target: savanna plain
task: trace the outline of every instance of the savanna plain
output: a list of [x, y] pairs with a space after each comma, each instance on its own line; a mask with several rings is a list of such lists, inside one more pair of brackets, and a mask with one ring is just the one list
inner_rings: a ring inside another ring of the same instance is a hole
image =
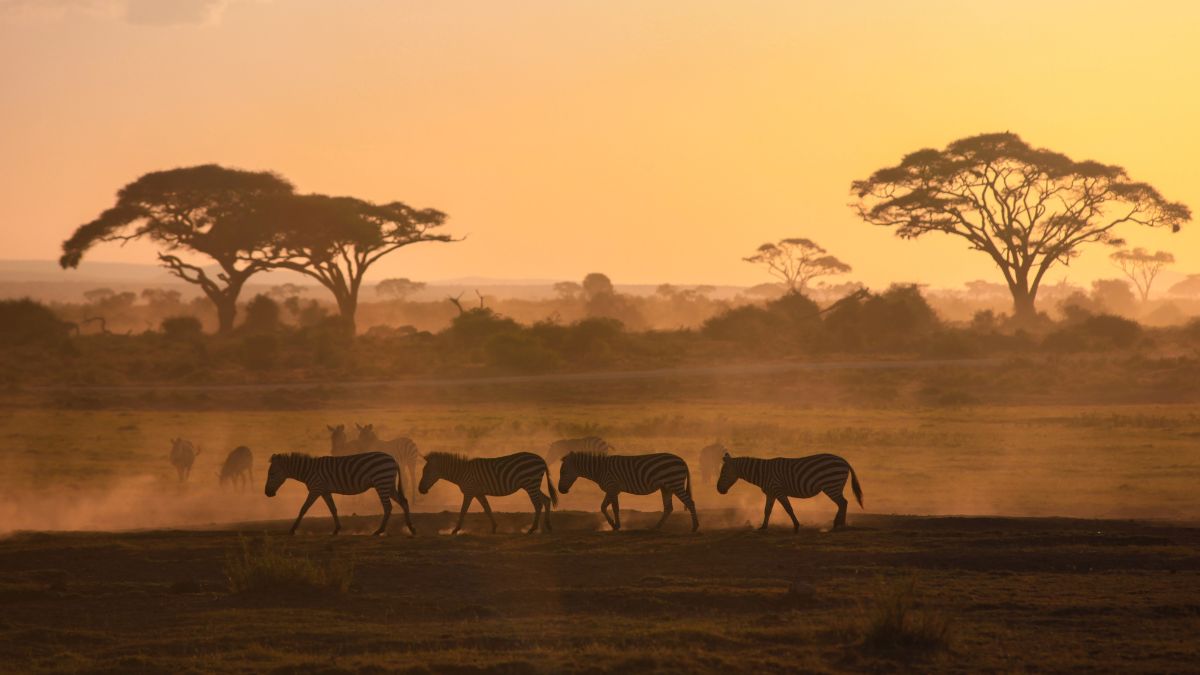
[[[1200, 403], [1158, 403], [1152, 391], [1130, 386], [1125, 397], [1101, 395], [1091, 386], [998, 394], [1007, 365], [979, 362], [970, 366], [802, 371], [682, 378], [522, 379], [475, 385], [123, 391], [7, 391], [0, 419], [0, 669], [11, 672], [598, 672], [632, 670], [1007, 672], [1014, 671], [1195, 671], [1200, 620], [1200, 504], [1194, 499], [1200, 472]], [[693, 535], [680, 505], [661, 533], [648, 531], [662, 505], [658, 497], [622, 497], [626, 529], [612, 533], [597, 512], [602, 493], [584, 480], [558, 501], [551, 533], [523, 534], [533, 515], [524, 494], [493, 500], [500, 526], [495, 535], [476, 504], [461, 535], [449, 536], [461, 497], [442, 482], [425, 495], [413, 495], [415, 538], [393, 517], [386, 538], [365, 537], [378, 524], [379, 504], [373, 495], [337, 498], [344, 530], [334, 538], [324, 505], [314, 506], [295, 537], [286, 536], [305, 491], [291, 482], [270, 500], [262, 492], [271, 452], [329, 452], [327, 425], [373, 423], [383, 437], [411, 436], [423, 451], [446, 450], [485, 456], [525, 450], [542, 453], [556, 438], [599, 434], [622, 453], [675, 452], [688, 460], [702, 529]], [[835, 508], [825, 497], [793, 502], [803, 525], [796, 536], [778, 507], [769, 530], [761, 533], [762, 492], [742, 482], [721, 496], [698, 462], [700, 449], [715, 441], [737, 455], [774, 456], [835, 452], [850, 461], [863, 484], [865, 509], [852, 502], [847, 529], [830, 531]], [[217, 484], [220, 461], [237, 444], [254, 450], [254, 481], [243, 490]], [[181, 484], [167, 459], [171, 437], [186, 436], [201, 448], [189, 481]]]

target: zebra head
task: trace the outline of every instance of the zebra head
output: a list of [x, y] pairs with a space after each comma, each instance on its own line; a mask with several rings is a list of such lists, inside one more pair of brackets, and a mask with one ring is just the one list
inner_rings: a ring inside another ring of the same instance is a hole
[[267, 497], [274, 497], [277, 491], [282, 484], [289, 477], [289, 473], [285, 456], [276, 454], [271, 456], [267, 478], [265, 486], [265, 493]]
[[568, 453], [563, 457], [562, 464], [560, 469], [559, 492], [563, 494], [567, 494], [573, 485], [580, 476], [580, 471], [578, 465], [578, 456], [574, 453]]
[[740, 474], [731, 459], [732, 459], [727, 451], [722, 458], [722, 466], [721, 471], [716, 488], [719, 494], [726, 494], [733, 484], [740, 478]]
[[368, 424], [364, 426], [356, 424], [359, 435], [358, 440], [367, 447], [369, 447], [377, 441], [379, 440], [378, 437], [373, 428], [373, 424]]
[[330, 431], [331, 437], [331, 452], [334, 454], [347, 443], [347, 438], [344, 426], [339, 424], [335, 427], [327, 425], [327, 429]]
[[431, 453], [424, 456], [425, 463], [421, 478], [418, 487], [418, 492], [423, 495], [428, 493], [430, 489], [441, 477], [440, 469], [441, 461], [441, 457], [436, 453]]

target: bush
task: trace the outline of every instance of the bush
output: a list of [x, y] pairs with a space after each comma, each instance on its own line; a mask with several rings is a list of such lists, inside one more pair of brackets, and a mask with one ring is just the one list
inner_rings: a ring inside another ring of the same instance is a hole
[[506, 333], [493, 336], [484, 347], [489, 365], [526, 372], [542, 372], [555, 369], [563, 363], [558, 354], [546, 348], [528, 333]]
[[1118, 348], [1127, 348], [1133, 346], [1142, 337], [1142, 327], [1134, 321], [1113, 315], [1101, 314], [1083, 316], [1047, 335], [1043, 340], [1043, 348], [1051, 351], [1072, 352]]
[[917, 610], [915, 582], [911, 580], [881, 592], [874, 608], [865, 613], [862, 635], [864, 649], [875, 652], [927, 652], [947, 648], [950, 640], [950, 623], [941, 615]]
[[282, 326], [280, 305], [267, 295], [258, 294], [246, 305], [244, 321], [242, 327], [243, 331], [254, 333], [271, 333], [278, 332]]
[[67, 336], [70, 325], [60, 320], [49, 308], [31, 299], [26, 298], [17, 300], [0, 300], [0, 344], [21, 345], [34, 343], [53, 344], [61, 343]]
[[160, 325], [161, 331], [169, 338], [176, 340], [186, 340], [198, 338], [202, 333], [202, 326], [200, 321], [196, 318], [192, 316], [177, 316], [163, 319]]
[[225, 571], [230, 591], [238, 594], [253, 593], [274, 594], [285, 593], [338, 592], [343, 593], [349, 590], [353, 576], [353, 562], [332, 558], [319, 563], [305, 556], [290, 553], [272, 539], [264, 535], [257, 544], [241, 537], [239, 549], [229, 554], [226, 560]]

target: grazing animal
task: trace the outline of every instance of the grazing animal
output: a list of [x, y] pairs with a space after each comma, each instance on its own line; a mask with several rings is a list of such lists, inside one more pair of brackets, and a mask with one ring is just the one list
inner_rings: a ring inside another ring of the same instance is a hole
[[766, 530], [775, 501], [779, 502], [792, 520], [795, 534], [799, 529], [799, 523], [790, 504], [789, 497], [810, 498], [823, 491], [838, 507], [833, 526], [839, 528], [845, 525], [847, 502], [843, 495], [846, 480], [849, 475], [853, 493], [862, 507], [862, 491], [855, 472], [844, 458], [831, 454], [819, 454], [798, 458], [771, 458], [735, 457], [725, 454], [717, 487], [718, 493], [725, 494], [737, 480], [742, 479], [761, 488], [766, 498], [763, 523], [759, 530]]
[[179, 482], [185, 482], [190, 476], [190, 472], [194, 463], [195, 458], [200, 454], [201, 449], [189, 441], [181, 438], [174, 438], [172, 441], [172, 447], [168, 458], [177, 471]]
[[316, 457], [299, 453], [271, 455], [265, 490], [266, 497], [273, 497], [282, 483], [290, 478], [305, 484], [308, 489], [308, 495], [290, 531], [293, 534], [307, 511], [318, 497], [323, 498], [334, 520], [334, 536], [340, 531], [340, 523], [332, 494], [358, 494], [372, 488], [376, 490], [383, 508], [383, 520], [374, 535], [384, 534], [392, 509], [390, 500], [395, 500], [403, 510], [406, 524], [411, 533], [416, 535], [410, 519], [408, 503], [399, 480], [399, 468], [394, 458], [384, 453], [372, 452], [336, 457], [326, 456]]
[[[526, 452], [491, 458], [469, 458], [459, 454], [440, 452], [425, 455], [425, 464], [419, 487], [420, 494], [426, 494], [438, 480], [443, 479], [458, 485], [464, 496], [457, 524], [451, 534], [455, 534], [461, 529], [465, 515], [472, 501], [478, 500], [492, 524], [492, 533], [498, 529], [487, 496], [508, 496], [521, 488], [526, 491], [535, 509], [534, 521], [527, 533], [538, 531], [544, 506], [546, 531], [552, 531], [550, 519], [551, 504], [557, 504], [557, 498], [546, 463], [539, 455]], [[541, 479], [545, 474], [549, 497], [541, 491]]]
[[416, 468], [420, 454], [414, 441], [406, 437], [400, 437], [386, 441], [379, 439], [373, 428], [373, 424], [361, 425], [356, 424], [359, 433], [358, 442], [363, 451], [374, 451], [385, 452], [393, 456], [402, 467], [402, 476], [406, 473], [409, 478], [414, 503], [416, 500], [417, 487]]
[[[579, 476], [596, 482], [605, 493], [600, 510], [614, 530], [620, 530], [619, 493], [624, 492], [643, 496], [660, 490], [663, 501], [663, 515], [654, 528], [659, 530], [673, 511], [672, 495], [678, 498], [691, 513], [693, 533], [698, 529], [698, 519], [690, 488], [690, 471], [685, 461], [677, 455], [666, 453], [627, 456], [611, 455], [601, 452], [571, 452], [564, 457], [560, 472], [559, 491], [566, 495]], [[606, 508], [612, 506], [613, 516], [609, 516]]]
[[246, 446], [239, 446], [230, 452], [225, 461], [218, 476], [220, 484], [223, 488], [227, 481], [242, 491], [248, 484], [254, 480], [252, 471], [253, 457], [251, 450]]
[[345, 426], [340, 424], [335, 427], [326, 425], [331, 435], [331, 450], [330, 454], [333, 456], [343, 456], [355, 454], [360, 454], [369, 450], [360, 440], [349, 440], [345, 430]]
[[714, 443], [701, 449], [699, 457], [699, 461], [702, 479], [702, 483], [706, 485], [713, 484], [719, 477], [721, 469], [723, 458], [728, 452], [727, 448], [719, 443]]
[[571, 452], [600, 453], [607, 453], [614, 448], [601, 438], [593, 436], [579, 438], [561, 439], [550, 444], [546, 462], [550, 464], [561, 459]]

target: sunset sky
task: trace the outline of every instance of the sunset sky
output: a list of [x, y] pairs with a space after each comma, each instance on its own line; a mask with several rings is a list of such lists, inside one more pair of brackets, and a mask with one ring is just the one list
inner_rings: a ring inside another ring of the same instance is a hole
[[[1132, 175], [1200, 212], [1200, 131], [1200, 2], [726, 2], [277, 0], [0, 0], [0, 259], [55, 259], [65, 236], [111, 204], [115, 190], [146, 171], [208, 162], [281, 172], [303, 190], [401, 201], [450, 213], [450, 231], [469, 237], [462, 244], [414, 246], [390, 258], [375, 275], [431, 280], [465, 276], [577, 279], [589, 271], [604, 271], [619, 283], [758, 283], [768, 277], [741, 259], [762, 242], [788, 236], [810, 236], [855, 268], [851, 277], [876, 288], [898, 280], [950, 286], [975, 278], [1001, 279], [983, 256], [946, 237], [906, 241], [857, 220], [848, 206], [850, 183], [916, 149], [983, 132], [1013, 130], [1034, 144], [1127, 167]], [[1200, 223], [1175, 234], [1127, 229], [1131, 244], [1174, 251], [1177, 273], [1200, 272]], [[1071, 282], [1116, 275], [1104, 249], [1094, 249], [1066, 271]], [[94, 260], [152, 262], [149, 247], [105, 245], [89, 254]]]

